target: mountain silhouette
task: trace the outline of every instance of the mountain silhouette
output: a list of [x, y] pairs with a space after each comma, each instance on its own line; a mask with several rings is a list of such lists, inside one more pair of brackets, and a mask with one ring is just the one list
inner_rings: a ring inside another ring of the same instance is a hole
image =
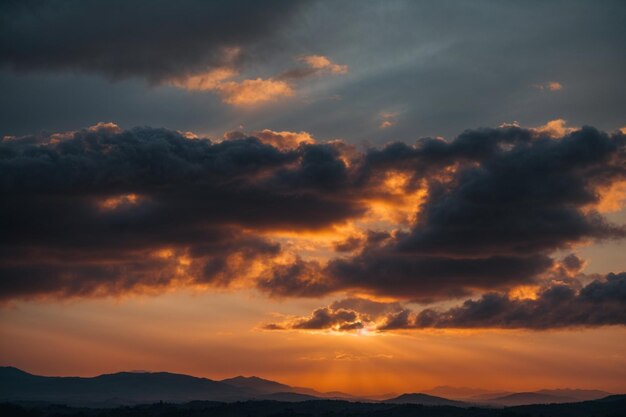
[[487, 402], [493, 404], [505, 406], [514, 406], [534, 404], [551, 404], [576, 402], [577, 400], [567, 396], [553, 394], [549, 393], [533, 392], [522, 392], [518, 393], [514, 393], [499, 397], [489, 399]]
[[127, 406], [104, 410], [98, 408], [72, 407], [60, 405], [36, 403], [20, 404], [0, 402], [0, 416], [25, 417], [177, 417], [203, 416], [222, 417], [365, 417], [549, 417], [622, 417], [626, 408], [626, 395], [616, 395], [599, 400], [561, 404], [539, 404], [506, 408], [480, 407], [465, 408], [450, 406], [432, 406], [417, 404], [369, 403], [328, 400], [301, 401], [295, 402], [268, 400], [257, 400], [229, 403], [206, 401], [196, 401], [183, 404], [162, 403]]
[[[34, 375], [14, 367], [0, 367], [0, 401], [15, 402], [34, 401], [92, 407], [108, 407], [159, 402], [182, 403], [194, 401], [234, 402], [255, 400], [260, 401], [266, 400], [282, 402], [305, 402], [325, 400], [342, 400], [375, 403], [376, 400], [355, 397], [339, 392], [321, 392], [308, 388], [296, 387], [253, 376], [249, 377], [239, 376], [219, 381], [175, 373], [135, 371], [106, 374], [94, 377], [51, 377]], [[607, 397], [608, 393], [596, 390], [559, 389], [555, 390], [540, 390], [535, 392], [478, 394], [464, 402], [423, 393], [408, 393], [383, 400], [383, 404], [465, 407], [478, 404], [508, 407], [529, 405], [573, 403]], [[457, 395], [467, 395], [479, 390], [464, 388], [441, 387], [439, 391], [456, 391]], [[614, 397], [623, 400], [619, 395]]]
[[249, 398], [248, 394], [234, 386], [204, 378], [198, 378], [186, 375], [163, 372], [146, 373], [128, 372], [101, 375], [93, 378], [75, 377], [50, 377], [33, 375], [12, 367], [1, 367], [0, 372], [0, 398], [4, 400], [20, 400], [62, 402], [70, 404], [92, 404], [96, 403], [129, 404], [159, 401], [184, 402], [198, 399], [220, 401], [235, 401]]
[[220, 382], [236, 387], [245, 389], [262, 394], [270, 394], [280, 392], [291, 392], [293, 387], [273, 381], [253, 376], [251, 377], [239, 376], [222, 380]]
[[534, 391], [541, 394], [556, 395], [562, 397], [567, 397], [572, 399], [576, 401], [586, 401], [599, 399], [607, 397], [611, 395], [611, 393], [605, 391], [597, 390], [571, 389], [541, 389], [543, 390]]
[[469, 405], [463, 402], [452, 400], [444, 398], [421, 393], [406, 393], [397, 397], [384, 400], [383, 403], [402, 404], [417, 404], [426, 405], [449, 406], [464, 407]]
[[265, 394], [265, 398], [270, 399], [269, 394], [279, 394], [294, 393], [308, 396], [308, 399], [322, 398], [329, 399], [335, 399], [354, 400], [358, 398], [348, 394], [336, 391], [328, 392], [321, 392], [310, 388], [302, 387], [295, 387], [254, 376], [249, 377], [241, 376], [226, 379], [219, 381], [237, 387], [246, 389], [255, 394]]
[[[435, 387], [429, 390], [424, 391], [425, 394], [452, 399], [461, 399], [466, 400], [478, 396], [487, 396], [499, 393], [496, 391], [476, 388], [464, 387], [458, 387], [446, 386], [444, 385]], [[503, 393], [500, 395], [504, 395], [509, 393]]]
[[338, 392], [323, 393], [309, 388], [295, 387], [262, 378], [239, 376], [218, 381], [175, 373], [138, 371], [107, 374], [89, 378], [83, 377], [51, 377], [34, 375], [12, 367], [0, 367], [0, 400], [9, 401], [42, 401], [81, 405], [118, 405], [147, 403], [160, 401], [181, 403], [198, 400], [228, 402], [249, 400], [302, 401], [321, 399], [355, 399], [350, 395]]

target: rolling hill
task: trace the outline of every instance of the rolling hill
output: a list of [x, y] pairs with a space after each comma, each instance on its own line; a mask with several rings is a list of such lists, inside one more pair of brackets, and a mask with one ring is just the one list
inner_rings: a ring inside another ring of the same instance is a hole
[[466, 403], [459, 401], [452, 400], [444, 398], [421, 393], [406, 393], [397, 397], [384, 400], [383, 403], [396, 404], [416, 404], [432, 406], [451, 406], [462, 407], [469, 406]]

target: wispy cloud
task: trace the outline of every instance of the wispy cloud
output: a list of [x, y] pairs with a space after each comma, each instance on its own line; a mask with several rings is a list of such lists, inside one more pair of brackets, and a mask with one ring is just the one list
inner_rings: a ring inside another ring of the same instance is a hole
[[559, 82], [555, 81], [550, 81], [543, 83], [539, 84], [535, 84], [534, 87], [540, 90], [545, 91], [555, 92], [561, 90], [565, 87]]

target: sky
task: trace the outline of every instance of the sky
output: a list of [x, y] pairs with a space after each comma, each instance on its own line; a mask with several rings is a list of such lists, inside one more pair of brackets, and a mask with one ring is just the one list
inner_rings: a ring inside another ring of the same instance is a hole
[[0, 6], [0, 298], [0, 362], [42, 375], [92, 375], [128, 370], [171, 371], [217, 379], [251, 374], [293, 385], [365, 395], [412, 392], [445, 385], [492, 389], [589, 388], [626, 393], [626, 53], [626, 3], [619, 1], [271, 1], [26, 1], [4, 1]]

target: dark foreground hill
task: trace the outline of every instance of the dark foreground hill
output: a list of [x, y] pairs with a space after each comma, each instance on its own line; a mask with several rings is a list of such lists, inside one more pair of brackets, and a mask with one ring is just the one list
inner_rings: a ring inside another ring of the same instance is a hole
[[498, 397], [490, 398], [486, 401], [492, 404], [506, 406], [511, 406], [537, 404], [569, 403], [574, 402], [594, 400], [609, 396], [610, 394], [606, 392], [594, 390], [581, 390], [562, 389], [558, 390], [541, 390], [533, 392], [528, 392], [514, 393]]
[[469, 404], [458, 401], [451, 400], [441, 397], [419, 393], [406, 393], [408, 394], [403, 394], [397, 397], [382, 401], [386, 403], [397, 404], [418, 404], [430, 406], [446, 406], [465, 407]]
[[78, 377], [51, 377], [34, 375], [12, 367], [0, 367], [0, 401], [36, 401], [80, 406], [99, 407], [111, 407], [163, 401], [177, 403], [183, 403], [196, 400], [227, 402], [251, 400], [301, 401], [326, 398], [353, 399], [349, 395], [340, 393], [323, 393], [307, 388], [293, 387], [276, 382], [255, 377], [237, 377], [219, 381], [179, 374], [163, 372], [123, 372], [102, 375], [90, 378]]
[[330, 400], [317, 400], [292, 403], [273, 401], [251, 401], [230, 403], [210, 402], [192, 402], [184, 404], [160, 404], [129, 406], [110, 409], [74, 408], [65, 406], [36, 404], [0, 404], [0, 416], [22, 417], [184, 417], [340, 417], [470, 417], [626, 417], [626, 396], [613, 396], [605, 399], [578, 403], [523, 406], [500, 409], [471, 407], [465, 408], [446, 406], [428, 406], [411, 404], [365, 403]]

